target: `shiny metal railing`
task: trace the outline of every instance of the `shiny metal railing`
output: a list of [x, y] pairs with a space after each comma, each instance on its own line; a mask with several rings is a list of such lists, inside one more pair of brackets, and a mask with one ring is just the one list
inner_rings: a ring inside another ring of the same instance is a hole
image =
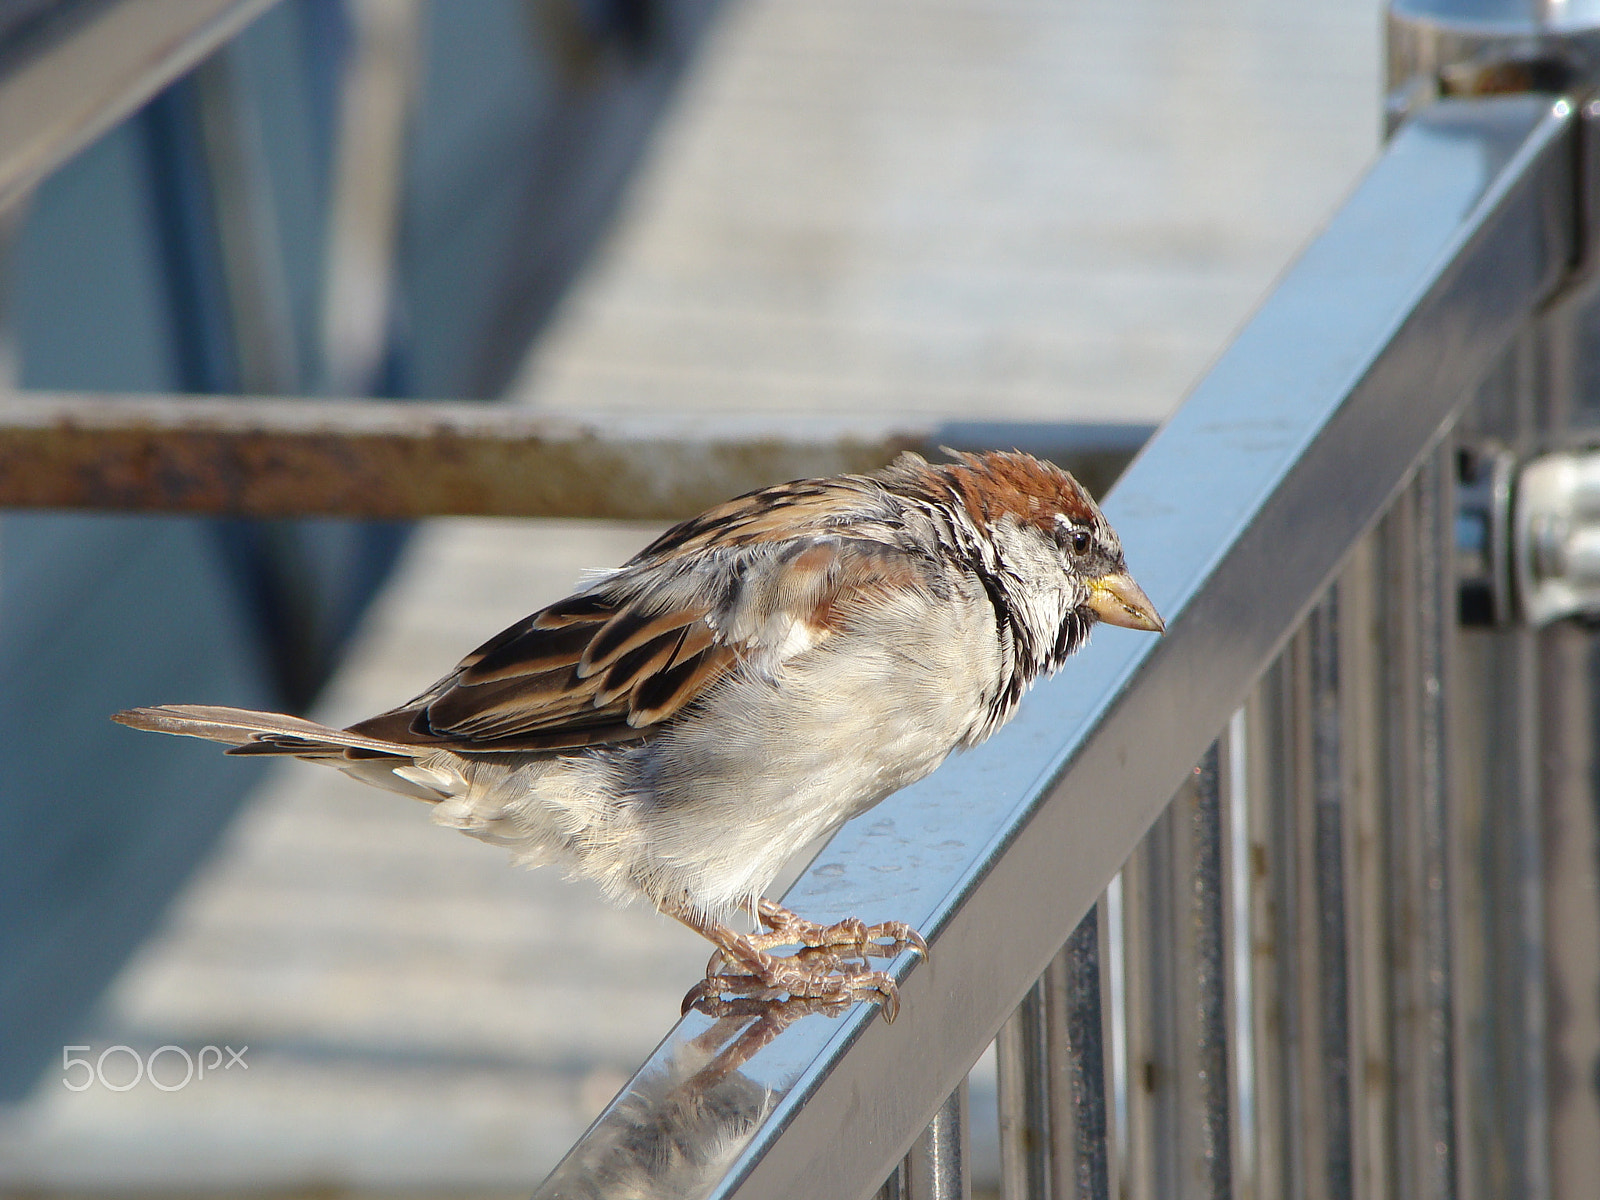
[[[864, 1004], [839, 1017], [686, 1017], [540, 1189], [538, 1196], [963, 1196], [964, 1075], [998, 1034], [1004, 1185], [1013, 1197], [1559, 1195], [1558, 1101], [1539, 1013], [1546, 980], [1549, 820], [1587, 804], [1584, 642], [1569, 631], [1456, 630], [1455, 479], [1470, 435], [1531, 444], [1555, 428], [1548, 368], [1576, 271], [1589, 245], [1590, 110], [1564, 98], [1446, 98], [1412, 113], [1364, 180], [1190, 397], [1136, 460], [1105, 504], [1169, 629], [1160, 641], [1105, 631], [996, 738], [842, 830], [787, 896], [802, 913], [907, 919], [929, 936], [929, 960], [896, 959], [904, 1009], [892, 1027]], [[1539, 722], [1528, 701], [1552, 680], [1568, 690]]]

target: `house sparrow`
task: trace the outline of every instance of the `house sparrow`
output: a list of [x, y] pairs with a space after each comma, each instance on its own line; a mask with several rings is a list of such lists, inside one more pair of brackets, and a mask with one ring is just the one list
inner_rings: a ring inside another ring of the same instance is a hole
[[[113, 718], [130, 726], [227, 742], [232, 754], [289, 755], [335, 767], [366, 783], [435, 803], [435, 821], [512, 850], [521, 864], [554, 863], [597, 882], [615, 902], [642, 896], [716, 945], [706, 976], [684, 1003], [730, 994], [835, 1002], [876, 996], [893, 1018], [895, 983], [863, 961], [888, 943], [925, 952], [924, 941], [902, 922], [813, 924], [762, 895], [791, 854], [935, 769], [953, 750], [979, 744], [1008, 720], [1035, 677], [1056, 670], [1100, 621], [1160, 633], [1164, 623], [1127, 572], [1119, 540], [1088, 493], [1065, 471], [1021, 453], [985, 452], [935, 466], [910, 453], [878, 472], [780, 484], [733, 499], [668, 530], [631, 560], [491, 639], [415, 700], [340, 731], [292, 716], [192, 705], [131, 709]], [[741, 935], [725, 922], [741, 908], [757, 916], [764, 931]]]

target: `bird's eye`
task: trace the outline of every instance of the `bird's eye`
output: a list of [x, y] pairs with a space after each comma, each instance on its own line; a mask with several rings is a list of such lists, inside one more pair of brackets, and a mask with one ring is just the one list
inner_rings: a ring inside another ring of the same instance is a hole
[[1090, 534], [1082, 530], [1074, 530], [1071, 535], [1069, 541], [1072, 552], [1076, 555], [1084, 555], [1089, 551], [1092, 541]]

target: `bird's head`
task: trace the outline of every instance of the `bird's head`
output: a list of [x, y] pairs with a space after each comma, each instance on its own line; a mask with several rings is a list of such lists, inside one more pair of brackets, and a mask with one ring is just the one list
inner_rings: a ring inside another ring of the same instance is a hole
[[1163, 632], [1164, 623], [1147, 596], [1129, 574], [1120, 540], [1089, 493], [1067, 471], [1018, 451], [958, 455], [954, 463], [923, 469], [937, 474], [955, 508], [970, 522], [985, 552], [979, 565], [995, 601], [1012, 620], [1022, 668], [1030, 673], [1054, 670], [1084, 642], [1096, 621], [1144, 631]]

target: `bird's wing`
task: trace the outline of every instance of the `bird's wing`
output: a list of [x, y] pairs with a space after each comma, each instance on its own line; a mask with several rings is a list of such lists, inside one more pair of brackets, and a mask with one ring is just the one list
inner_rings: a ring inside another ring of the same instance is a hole
[[351, 727], [352, 732], [393, 742], [424, 743], [464, 751], [553, 751], [645, 738], [737, 669], [773, 674], [790, 658], [835, 635], [853, 600], [896, 587], [926, 587], [931, 568], [913, 554], [881, 539], [882, 513], [861, 520], [860, 497], [796, 483], [755, 493], [669, 531], [618, 572], [516, 624], [476, 650], [439, 684], [406, 705]]

